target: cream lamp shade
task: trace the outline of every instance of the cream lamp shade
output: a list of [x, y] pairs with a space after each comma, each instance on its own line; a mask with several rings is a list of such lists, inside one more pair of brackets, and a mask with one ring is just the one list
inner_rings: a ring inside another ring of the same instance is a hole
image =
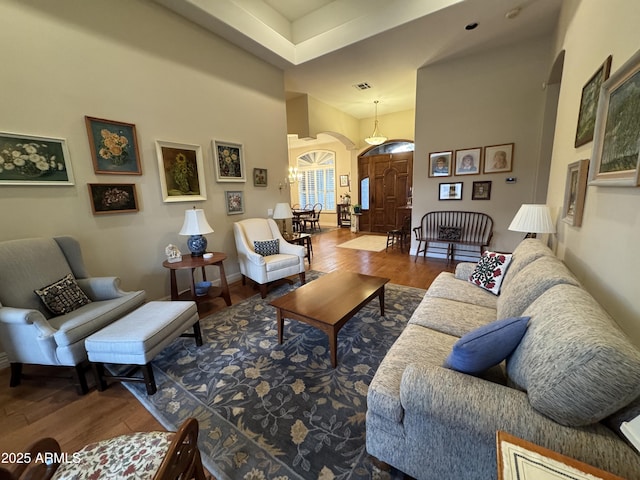
[[526, 238], [536, 238], [536, 234], [541, 233], [556, 233], [555, 226], [552, 221], [548, 206], [543, 204], [523, 204], [516, 214], [508, 228], [510, 231], [527, 232]]
[[274, 209], [273, 216], [273, 220], [282, 220], [282, 229], [283, 233], [286, 233], [286, 219], [293, 218], [293, 214], [289, 204], [287, 203], [277, 203]]
[[192, 256], [199, 257], [203, 255], [206, 251], [207, 245], [207, 239], [202, 235], [215, 232], [209, 224], [202, 209], [198, 209], [194, 208], [186, 211], [183, 226], [179, 233], [181, 235], [190, 235], [189, 239], [187, 240], [187, 244]]

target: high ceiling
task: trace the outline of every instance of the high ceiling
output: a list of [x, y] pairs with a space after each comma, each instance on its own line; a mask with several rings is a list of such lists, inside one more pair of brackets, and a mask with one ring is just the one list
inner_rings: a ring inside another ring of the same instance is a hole
[[[288, 96], [304, 93], [357, 118], [373, 117], [374, 100], [379, 100], [379, 115], [415, 108], [416, 70], [423, 66], [551, 33], [556, 25], [562, 0], [154, 0], [259, 57], [283, 69], [285, 73], [285, 89]], [[364, 83], [371, 88], [362, 89], [355, 87]], [[475, 23], [477, 27], [468, 31], [465, 27]]]

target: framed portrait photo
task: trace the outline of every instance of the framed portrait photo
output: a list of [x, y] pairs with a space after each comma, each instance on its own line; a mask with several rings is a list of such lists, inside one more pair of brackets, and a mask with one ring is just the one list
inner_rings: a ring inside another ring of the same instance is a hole
[[484, 147], [484, 166], [483, 173], [493, 173], [508, 172], [512, 171], [513, 165], [514, 147], [514, 143], [488, 146]]
[[442, 152], [433, 152], [429, 154], [429, 177], [444, 177], [451, 176], [451, 171], [453, 151], [444, 151]]
[[244, 191], [225, 191], [225, 199], [226, 211], [227, 215], [231, 215], [240, 214], [244, 213]]
[[575, 141], [574, 145], [576, 148], [593, 140], [596, 114], [601, 87], [605, 80], [609, 79], [612, 58], [611, 54], [583, 87], [579, 110]]
[[640, 49], [601, 86], [595, 125], [592, 161], [590, 166], [589, 185], [615, 186], [619, 187], [638, 186], [640, 182], [639, 172], [640, 150], [639, 134], [640, 126], [640, 57]]
[[586, 194], [589, 159], [584, 159], [573, 163], [568, 166], [564, 202], [562, 213], [562, 220], [572, 226], [581, 226]]
[[438, 200], [461, 200], [462, 196], [463, 182], [456, 182], [452, 183], [439, 183], [439, 193]]
[[184, 144], [164, 141], [156, 141], [156, 151], [158, 159], [161, 188], [164, 202], [180, 202], [206, 200], [206, 190], [204, 178], [204, 168], [202, 150], [199, 145]]
[[243, 145], [241, 144], [219, 141], [216, 140], [212, 142], [214, 155], [216, 178], [217, 182], [245, 182], [245, 167]]
[[267, 169], [261, 168], [254, 168], [253, 171], [253, 180], [254, 186], [265, 187], [267, 186]]
[[117, 213], [128, 213], [139, 211], [135, 184], [90, 184], [88, 186], [92, 210], [94, 215]]
[[85, 116], [85, 122], [87, 130], [95, 174], [114, 174], [141, 175], [142, 172], [135, 125], [127, 123], [108, 120]]
[[473, 184], [472, 196], [472, 200], [490, 200], [491, 196], [491, 189], [492, 181], [474, 181]]
[[65, 139], [0, 132], [0, 185], [74, 185], [74, 180], [67, 143]]
[[481, 159], [482, 147], [476, 147], [460, 150], [456, 150], [455, 155], [455, 175], [476, 175], [480, 173], [481, 167]]

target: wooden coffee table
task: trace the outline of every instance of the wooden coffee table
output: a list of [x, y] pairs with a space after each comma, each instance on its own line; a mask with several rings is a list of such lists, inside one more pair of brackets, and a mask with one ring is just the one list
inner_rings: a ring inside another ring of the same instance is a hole
[[310, 325], [328, 334], [332, 367], [337, 367], [337, 336], [340, 329], [366, 304], [375, 297], [379, 297], [381, 313], [384, 317], [384, 287], [391, 279], [343, 271], [336, 271], [325, 275], [269, 303], [277, 310], [278, 336], [279, 344], [283, 343], [283, 332], [284, 318], [296, 320]]

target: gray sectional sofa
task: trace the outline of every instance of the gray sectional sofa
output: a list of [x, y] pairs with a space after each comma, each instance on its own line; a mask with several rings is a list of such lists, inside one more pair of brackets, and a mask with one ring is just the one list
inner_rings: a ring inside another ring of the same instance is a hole
[[[589, 293], [585, 291], [564, 264], [540, 240], [526, 239], [517, 246], [497, 296], [466, 281], [476, 264], [460, 263], [454, 273], [444, 272], [435, 279], [405, 329], [383, 360], [369, 387], [366, 423], [367, 450], [370, 455], [418, 479], [497, 479], [496, 432], [500, 430], [629, 479], [640, 478], [640, 456], [612, 427], [612, 418], [620, 420], [631, 414], [635, 400], [640, 396], [640, 353]], [[500, 364], [476, 376], [442, 367], [456, 341], [463, 335], [495, 320], [516, 316], [530, 316], [529, 326], [516, 349]]]

